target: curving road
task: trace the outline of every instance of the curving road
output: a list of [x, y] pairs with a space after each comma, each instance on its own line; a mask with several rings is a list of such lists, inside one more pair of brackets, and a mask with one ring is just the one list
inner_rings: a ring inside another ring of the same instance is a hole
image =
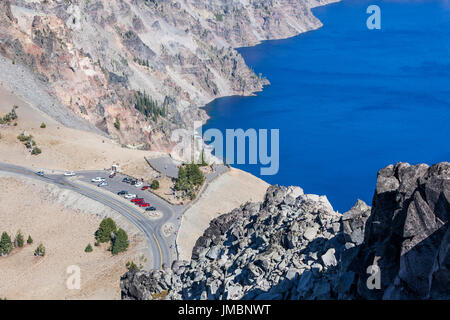
[[[15, 165], [0, 163], [0, 171], [8, 172], [58, 185], [60, 187], [74, 191], [109, 207], [123, 216], [136, 226], [145, 236], [148, 243], [151, 260], [150, 268], [159, 269], [165, 265], [170, 266], [173, 261], [177, 259], [175, 247], [175, 236], [165, 237], [161, 231], [161, 227], [168, 222], [175, 223], [179, 220], [177, 216], [182, 214], [184, 208], [180, 206], [173, 206], [149, 192], [142, 192], [136, 188], [135, 192], [146, 199], [162, 213], [162, 218], [155, 220], [151, 220], [146, 217], [143, 210], [130, 203], [130, 204], [112, 192], [129, 189], [135, 187], [128, 185], [120, 185], [122, 180], [119, 175], [114, 178], [114, 184], [108, 179], [108, 173], [104, 171], [96, 171], [78, 172], [76, 178], [90, 182], [91, 177], [95, 176], [106, 177], [109, 184], [108, 191], [98, 188], [94, 183], [92, 187], [79, 182], [72, 178], [67, 177], [62, 174], [46, 174], [42, 177], [37, 175], [33, 170]], [[168, 244], [169, 241], [174, 244]], [[133, 190], [129, 190], [131, 194]]]

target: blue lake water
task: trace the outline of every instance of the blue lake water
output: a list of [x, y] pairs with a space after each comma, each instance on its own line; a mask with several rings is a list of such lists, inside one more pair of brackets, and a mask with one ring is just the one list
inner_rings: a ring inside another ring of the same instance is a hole
[[[402, 162], [431, 164], [450, 159], [450, 1], [385, 1], [345, 0], [340, 3], [314, 9], [313, 13], [325, 24], [322, 28], [286, 40], [268, 41], [255, 47], [239, 49], [250, 67], [270, 80], [271, 84], [254, 97], [229, 97], [218, 99], [205, 107], [211, 118], [203, 129], [217, 128], [223, 131], [228, 128], [276, 128], [280, 129], [280, 171], [274, 176], [260, 176], [260, 165], [233, 165], [258, 176], [272, 184], [301, 186], [307, 193], [326, 194], [335, 209], [345, 213], [359, 197], [371, 205], [378, 170], [391, 163]], [[376, 3], [381, 9], [381, 30], [367, 30], [367, 6]]]

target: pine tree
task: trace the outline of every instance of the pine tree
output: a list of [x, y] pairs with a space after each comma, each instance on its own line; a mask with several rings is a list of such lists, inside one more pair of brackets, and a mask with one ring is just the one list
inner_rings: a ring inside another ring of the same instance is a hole
[[113, 255], [126, 251], [129, 245], [128, 235], [127, 234], [123, 229], [119, 229], [115, 235], [115, 236], [111, 250]]
[[22, 248], [24, 245], [24, 238], [20, 230], [19, 230], [16, 236], [14, 244], [16, 248], [17, 247]]
[[34, 253], [35, 256], [45, 256], [46, 250], [42, 243], [36, 248], [36, 249]]
[[32, 244], [33, 242], [33, 240], [29, 234], [29, 236], [27, 240], [27, 244]]
[[96, 232], [96, 240], [101, 243], [105, 243], [111, 240], [111, 238], [112, 234], [116, 232], [117, 228], [116, 224], [113, 219], [109, 218], [104, 218], [100, 224], [99, 228]]
[[90, 243], [86, 246], [85, 251], [87, 253], [94, 251], [93, 250], [93, 249]]
[[7, 255], [12, 251], [13, 247], [10, 236], [5, 232], [3, 232], [1, 236], [0, 243], [0, 255]]

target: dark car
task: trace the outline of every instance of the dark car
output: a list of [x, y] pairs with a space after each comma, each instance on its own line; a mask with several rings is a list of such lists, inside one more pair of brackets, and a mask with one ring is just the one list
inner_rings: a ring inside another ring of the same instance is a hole
[[44, 172], [43, 171], [39, 171], [35, 173], [39, 176], [44, 176]]
[[129, 183], [130, 183], [131, 179], [130, 181], [130, 178], [126, 177], [124, 178], [123, 178], [122, 182]]
[[147, 211], [156, 211], [156, 208], [152, 206], [145, 209]]
[[139, 180], [131, 180], [131, 185], [135, 185], [138, 181]]
[[110, 179], [114, 178], [116, 175], [115, 171], [114, 173], [110, 174], [109, 177], [110, 178], [112, 178]]
[[123, 190], [123, 191], [118, 192], [117, 194], [120, 195], [124, 195], [128, 194], [128, 192]]

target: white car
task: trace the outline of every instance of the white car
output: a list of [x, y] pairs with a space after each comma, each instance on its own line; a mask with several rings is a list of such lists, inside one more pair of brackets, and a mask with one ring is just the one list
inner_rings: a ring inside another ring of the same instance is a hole
[[90, 181], [97, 183], [99, 183], [105, 181], [105, 179], [100, 177], [95, 177], [97, 178], [94, 178]]
[[67, 176], [75, 176], [76, 174], [72, 171], [67, 171], [69, 172], [65, 172], [64, 175]]
[[102, 183], [98, 184], [98, 187], [108, 186], [108, 183], [106, 182], [100, 182]]
[[137, 197], [137, 195], [133, 194], [126, 194], [124, 197], [127, 199], [132, 199]]
[[143, 183], [141, 182], [137, 182], [135, 185], [135, 187], [139, 188], [139, 187], [143, 186]]

